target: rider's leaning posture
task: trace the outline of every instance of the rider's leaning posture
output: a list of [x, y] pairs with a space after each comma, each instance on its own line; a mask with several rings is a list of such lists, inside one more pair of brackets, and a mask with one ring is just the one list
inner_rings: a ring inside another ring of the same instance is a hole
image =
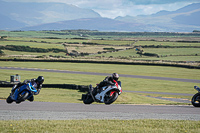
[[[24, 80], [22, 84], [21, 82], [16, 85], [12, 88], [12, 93], [15, 93], [13, 92], [17, 89], [16, 88], [20, 87], [25, 84], [32, 83], [32, 85], [36, 90], [37, 88], [37, 92], [33, 92], [34, 95], [38, 95], [39, 94], [42, 87], [42, 83], [44, 82], [44, 77], [42, 76], [38, 76], [38, 78], [36, 79]], [[32, 97], [31, 97], [27, 100], [32, 101], [34, 100], [34, 99], [33, 95]]]
[[110, 76], [108, 76], [94, 88], [93, 93], [96, 94], [102, 87], [110, 85], [113, 85], [118, 81], [118, 82], [120, 86], [121, 86], [121, 82], [119, 81], [117, 80], [119, 79], [119, 75], [116, 73], [114, 73]]

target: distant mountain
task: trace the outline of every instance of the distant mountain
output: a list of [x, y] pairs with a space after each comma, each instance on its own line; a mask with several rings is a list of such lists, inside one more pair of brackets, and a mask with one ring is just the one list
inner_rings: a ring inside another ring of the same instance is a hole
[[134, 23], [126, 22], [119, 21], [107, 18], [84, 18], [82, 19], [70, 20], [66, 21], [62, 21], [53, 23], [49, 23], [35, 26], [27, 27], [20, 29], [21, 30], [56, 30], [79, 29], [95, 30], [104, 31], [142, 31], [145, 29], [146, 25]]
[[22, 23], [15, 20], [13, 20], [6, 16], [0, 14], [0, 19], [1, 17], [0, 21], [1, 19], [0, 24], [0, 29], [9, 30], [20, 28], [24, 27], [27, 25], [24, 23]]
[[104, 31], [121, 31], [144, 32], [191, 32], [194, 30], [200, 30], [200, 3], [196, 3], [186, 6], [175, 11], [161, 11], [151, 15], [143, 15], [134, 17], [132, 16], [118, 17], [114, 19], [103, 18], [97, 13], [92, 10], [84, 9], [75, 6], [62, 3], [41, 3], [17, 2], [5, 2], [0, 0], [0, 19], [1, 17], [0, 26], [0, 30], [56, 30], [79, 29], [95, 30]]
[[175, 11], [161, 11], [155, 14], [149, 15], [145, 15], [133, 17], [132, 16], [118, 17], [114, 19], [119, 21], [126, 22], [134, 22], [142, 24], [150, 25], [154, 25], [153, 27], [154, 29], [151, 27], [148, 27], [147, 31], [152, 31], [152, 30], [156, 31], [160, 31], [181, 32], [191, 32], [196, 29], [199, 30], [200, 28], [200, 3], [196, 3], [189, 5], [179, 9]]
[[[18, 2], [5, 2], [1, 0], [0, 1], [0, 15], [2, 15], [6, 16], [10, 19], [26, 24], [26, 26], [38, 25], [38, 24], [54, 22], [58, 21], [69, 20], [77, 19], [82, 18], [86, 18], [101, 17], [100, 15], [92, 10], [79, 8], [75, 6], [62, 3], [52, 3], [54, 2], [48, 3], [42, 3]], [[5, 29], [10, 27], [3, 26], [6, 27], [3, 29]], [[0, 20], [0, 25], [2, 25], [2, 23]]]

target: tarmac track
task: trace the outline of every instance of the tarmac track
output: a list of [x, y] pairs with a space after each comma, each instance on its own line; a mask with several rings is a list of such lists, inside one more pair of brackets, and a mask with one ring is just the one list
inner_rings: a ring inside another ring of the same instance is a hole
[[77, 120], [88, 119], [115, 119], [124, 120], [147, 119], [155, 119], [178, 120], [191, 120], [200, 121], [200, 108], [196, 108], [192, 106], [175, 106], [167, 105], [169, 106], [161, 105], [132, 105], [114, 104], [110, 105], [98, 104], [85, 105], [81, 103], [65, 103], [43, 102], [32, 102], [26, 101], [20, 104], [13, 103], [8, 105], [5, 100], [0, 100], [0, 120], [24, 120], [28, 119], [51, 120], [69, 120], [73, 119]]

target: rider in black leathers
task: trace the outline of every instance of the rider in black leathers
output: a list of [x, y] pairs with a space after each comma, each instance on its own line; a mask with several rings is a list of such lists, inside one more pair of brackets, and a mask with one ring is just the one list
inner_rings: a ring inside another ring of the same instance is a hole
[[[38, 95], [39, 94], [42, 87], [42, 83], [44, 82], [44, 77], [42, 76], [38, 76], [38, 78], [36, 79], [24, 80], [22, 84], [21, 82], [16, 85], [12, 88], [12, 92], [13, 94], [16, 89], [17, 88], [22, 86], [26, 84], [31, 82], [33, 86], [33, 87], [37, 89], [37, 92], [32, 93], [35, 95]], [[34, 100], [34, 99], [33, 95], [32, 97], [31, 97], [27, 100], [32, 101]]]
[[119, 75], [116, 73], [114, 73], [110, 76], [108, 76], [94, 88], [93, 92], [94, 96], [98, 91], [100, 91], [102, 87], [109, 85], [113, 85], [118, 81], [118, 82], [120, 86], [121, 86], [121, 82], [119, 81], [117, 80], [119, 79]]

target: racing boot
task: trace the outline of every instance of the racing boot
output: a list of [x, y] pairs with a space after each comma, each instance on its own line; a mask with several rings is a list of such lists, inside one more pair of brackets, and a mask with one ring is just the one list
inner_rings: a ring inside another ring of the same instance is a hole
[[93, 88], [91, 84], [89, 86], [89, 91], [90, 93], [93, 92]]

